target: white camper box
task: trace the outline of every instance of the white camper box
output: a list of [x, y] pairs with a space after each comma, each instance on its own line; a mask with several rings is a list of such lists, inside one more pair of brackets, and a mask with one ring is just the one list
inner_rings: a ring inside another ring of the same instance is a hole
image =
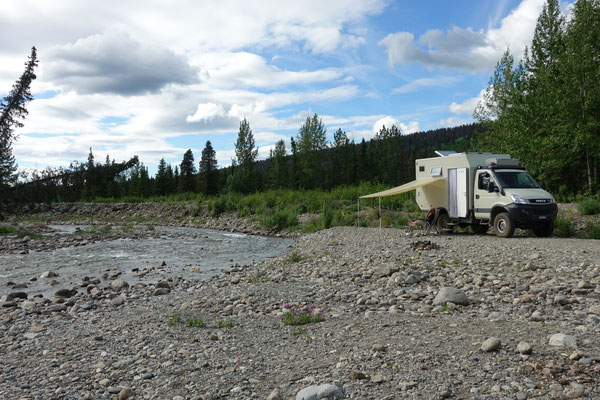
[[432, 208], [442, 208], [447, 210], [450, 218], [467, 217], [469, 210], [473, 209], [473, 197], [470, 189], [474, 187], [475, 172], [479, 166], [486, 166], [491, 162], [500, 163], [504, 165], [518, 165], [518, 161], [511, 159], [509, 154], [477, 153], [456, 153], [437, 151], [441, 156], [415, 160], [416, 180], [439, 177], [443, 178], [431, 184], [416, 188], [416, 202], [423, 211]]
[[557, 207], [551, 194], [542, 189], [519, 163], [507, 154], [479, 153], [457, 153], [450, 151], [436, 151], [437, 157], [415, 160], [416, 179], [404, 185], [384, 191], [363, 196], [361, 198], [383, 197], [398, 194], [416, 189], [416, 202], [423, 211], [436, 210], [435, 223], [440, 233], [449, 233], [457, 226], [471, 226], [476, 233], [485, 233], [491, 225], [499, 237], [512, 237], [516, 228], [532, 229], [537, 236], [546, 237], [552, 234], [557, 213]]

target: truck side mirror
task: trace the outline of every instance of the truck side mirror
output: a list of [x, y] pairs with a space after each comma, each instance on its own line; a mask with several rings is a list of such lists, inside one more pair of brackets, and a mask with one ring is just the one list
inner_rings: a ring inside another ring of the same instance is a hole
[[494, 192], [498, 192], [498, 188], [497, 187], [493, 181], [490, 181], [488, 184], [488, 192], [490, 193]]
[[545, 190], [546, 190], [546, 184], [543, 182], [542, 181], [541, 188]]

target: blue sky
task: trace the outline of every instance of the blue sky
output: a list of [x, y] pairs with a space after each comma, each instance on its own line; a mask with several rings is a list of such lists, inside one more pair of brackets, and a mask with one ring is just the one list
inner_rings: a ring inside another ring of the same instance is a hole
[[143, 9], [133, 2], [109, 0], [103, 2], [14, 0], [0, 2], [0, 37], [15, 38], [0, 48], [0, 94], [4, 96], [21, 72], [32, 45], [36, 45], [40, 62], [38, 77], [32, 88], [35, 99], [28, 107], [30, 113], [13, 148], [20, 169], [65, 166], [75, 160], [84, 161], [91, 146], [97, 160], [105, 160], [106, 154], [120, 162], [136, 155], [153, 171], [162, 156], [175, 166], [190, 147], [198, 161], [207, 139], [213, 143], [220, 166], [230, 165], [240, 119], [247, 117], [263, 159], [277, 140], [284, 139], [287, 146], [307, 116], [318, 113], [331, 136], [339, 126], [355, 141], [371, 138], [382, 125], [397, 125], [404, 134], [473, 122], [472, 112], [500, 56], [508, 46], [518, 60], [529, 43], [545, 0], [458, 1], [316, 1], [234, 1], [204, 2], [181, 0], [170, 5], [158, 0], [145, 2]]

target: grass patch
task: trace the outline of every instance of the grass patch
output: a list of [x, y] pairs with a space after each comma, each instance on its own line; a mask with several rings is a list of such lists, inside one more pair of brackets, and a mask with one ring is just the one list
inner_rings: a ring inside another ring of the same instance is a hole
[[184, 320], [182, 316], [177, 314], [171, 316], [168, 322], [168, 325], [171, 326], [178, 324], [184, 324], [188, 327], [193, 328], [201, 328], [206, 327], [206, 323], [204, 322], [202, 318], [192, 317], [188, 318]]
[[0, 226], [0, 235], [6, 235], [19, 233], [20, 231], [18, 228], [10, 226]]
[[199, 318], [194, 317], [186, 319], [186, 325], [189, 327], [197, 328], [201, 328], [206, 327], [206, 323], [204, 322], [202, 318]]
[[284, 262], [285, 263], [296, 263], [301, 261], [306, 258], [302, 255], [302, 253], [301, 252], [293, 251], [287, 258]]
[[218, 326], [221, 328], [233, 328], [235, 325], [236, 324], [232, 321], [223, 321], [219, 320], [218, 322]]

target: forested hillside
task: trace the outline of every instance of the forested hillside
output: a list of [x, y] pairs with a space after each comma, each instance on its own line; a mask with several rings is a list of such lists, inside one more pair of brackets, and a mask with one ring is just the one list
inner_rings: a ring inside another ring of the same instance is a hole
[[196, 163], [191, 149], [184, 154], [181, 162], [173, 168], [163, 160], [159, 163], [157, 174], [151, 177], [147, 167], [135, 157], [127, 162], [118, 163], [108, 158], [102, 163], [96, 161], [91, 148], [86, 163], [75, 163], [68, 168], [48, 169], [30, 176], [28, 180], [9, 189], [6, 198], [16, 202], [88, 201], [103, 198], [111, 198], [163, 196], [187, 193], [200, 193], [211, 195], [227, 192], [249, 193], [270, 189], [320, 189], [327, 190], [342, 185], [356, 185], [362, 182], [373, 182], [388, 185], [398, 185], [414, 179], [414, 159], [434, 156], [434, 150], [445, 149], [467, 151], [480, 126], [475, 124], [404, 135], [394, 126], [390, 128], [383, 127], [372, 140], [353, 143], [340, 128], [334, 134], [333, 143], [327, 143], [326, 133], [320, 118], [315, 115], [305, 121], [296, 138], [291, 137], [289, 149], [283, 141], [278, 142], [267, 160], [256, 161], [257, 154], [251, 129], [248, 122], [244, 119], [240, 124], [240, 131], [236, 145], [236, 159], [231, 167], [217, 169], [215, 154], [209, 141], [202, 153], [200, 161]]

